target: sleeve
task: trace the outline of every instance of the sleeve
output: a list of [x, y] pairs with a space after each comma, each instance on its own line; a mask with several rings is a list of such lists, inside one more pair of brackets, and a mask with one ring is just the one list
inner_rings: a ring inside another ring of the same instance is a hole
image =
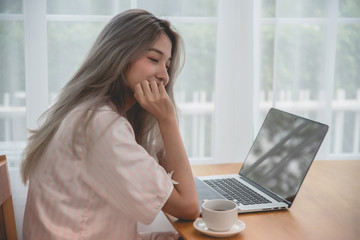
[[87, 130], [86, 141], [88, 146], [86, 164], [86, 174], [84, 174], [84, 181], [97, 193], [108, 202], [125, 214], [136, 218], [136, 220], [145, 224], [150, 224], [158, 214], [170, 195], [173, 189], [173, 185], [171, 180], [163, 167], [158, 164], [147, 152], [144, 148], [137, 144], [131, 125], [126, 119], [114, 112], [108, 111], [96, 115]]

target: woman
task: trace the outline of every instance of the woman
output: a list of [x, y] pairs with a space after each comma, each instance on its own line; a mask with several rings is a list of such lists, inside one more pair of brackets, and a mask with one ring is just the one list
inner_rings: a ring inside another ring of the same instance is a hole
[[196, 219], [199, 215], [198, 200], [190, 166], [178, 128], [173, 96], [173, 85], [180, 66], [182, 41], [179, 35], [172, 29], [167, 21], [159, 19], [144, 10], [128, 10], [114, 17], [104, 28], [81, 67], [72, 79], [66, 84], [54, 105], [43, 114], [44, 120], [39, 129], [34, 131], [25, 150], [22, 165], [22, 175], [24, 183], [29, 182], [28, 194], [24, 218], [23, 233], [24, 239], [140, 239], [136, 227], [138, 221], [147, 224], [151, 223], [160, 210], [182, 219]]

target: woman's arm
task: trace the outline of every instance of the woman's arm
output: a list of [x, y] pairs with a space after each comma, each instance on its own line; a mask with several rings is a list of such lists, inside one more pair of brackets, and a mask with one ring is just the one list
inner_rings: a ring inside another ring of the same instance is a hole
[[196, 219], [199, 215], [199, 204], [194, 181], [190, 165], [182, 139], [179, 131], [174, 107], [169, 98], [163, 85], [158, 86], [155, 82], [144, 81], [140, 84], [137, 84], [135, 88], [135, 97], [141, 106], [150, 113], [157, 119], [164, 145], [166, 156], [162, 165], [166, 170], [168, 172], [174, 171], [173, 179], [180, 183], [175, 185], [172, 193], [163, 208], [164, 211], [176, 217], [184, 219]]

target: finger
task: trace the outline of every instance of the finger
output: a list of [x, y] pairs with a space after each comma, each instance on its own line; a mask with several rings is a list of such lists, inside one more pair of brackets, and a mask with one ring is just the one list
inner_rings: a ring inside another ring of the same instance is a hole
[[160, 84], [158, 88], [160, 94], [162, 95], [166, 94], [167, 96], [167, 92], [165, 87], [164, 84]]
[[157, 81], [151, 81], [149, 85], [150, 85], [151, 90], [153, 94], [157, 96], [159, 95], [159, 91], [158, 86], [156, 82]]
[[138, 101], [142, 101], [144, 97], [144, 94], [143, 89], [140, 83], [139, 83], [135, 85], [134, 94], [135, 99]]
[[141, 86], [145, 96], [150, 95], [151, 95], [151, 90], [149, 84], [150, 83], [146, 80], [145, 80], [141, 82]]

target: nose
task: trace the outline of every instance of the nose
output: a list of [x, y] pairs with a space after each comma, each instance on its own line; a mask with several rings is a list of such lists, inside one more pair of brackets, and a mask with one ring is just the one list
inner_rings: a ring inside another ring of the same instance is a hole
[[164, 85], [165, 86], [167, 85], [169, 81], [169, 77], [168, 70], [166, 66], [164, 66], [159, 68], [156, 75], [155, 75], [157, 79], [157, 80], [161, 81]]

